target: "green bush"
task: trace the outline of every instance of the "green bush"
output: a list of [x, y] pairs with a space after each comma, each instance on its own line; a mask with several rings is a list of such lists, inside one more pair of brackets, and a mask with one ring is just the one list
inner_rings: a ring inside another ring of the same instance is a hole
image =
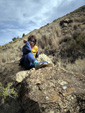
[[15, 37], [11, 40], [16, 41], [17, 38]]
[[3, 97], [1, 98], [6, 99], [7, 95], [8, 96], [12, 98], [14, 98], [18, 96], [18, 95], [14, 88], [11, 88], [12, 84], [13, 83], [9, 83], [8, 82], [7, 87], [4, 87], [0, 81], [0, 97]]
[[24, 37], [26, 35], [23, 33], [22, 37]]
[[82, 47], [85, 47], [85, 36], [83, 35], [78, 35], [80, 36], [76, 37], [76, 43]]
[[69, 40], [69, 44], [71, 45], [75, 44], [77, 46], [75, 47], [80, 47], [85, 48], [85, 36], [80, 34], [81, 35], [76, 36], [75, 38], [71, 38], [71, 40]]

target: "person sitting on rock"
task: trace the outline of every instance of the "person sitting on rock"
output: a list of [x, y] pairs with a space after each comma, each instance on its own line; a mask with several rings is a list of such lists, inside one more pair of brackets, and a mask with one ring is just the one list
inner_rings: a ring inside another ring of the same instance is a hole
[[46, 61], [42, 61], [40, 62], [36, 60], [38, 59], [35, 59], [39, 56], [38, 47], [37, 48], [36, 43], [37, 41], [35, 36], [33, 35], [31, 35], [29, 36], [27, 41], [25, 40], [22, 41], [25, 43], [25, 44], [22, 49], [23, 54], [21, 60], [20, 58], [20, 62], [19, 65], [23, 67], [27, 70], [32, 68], [35, 67], [35, 69], [41, 68], [42, 67], [48, 64], [48, 62]]

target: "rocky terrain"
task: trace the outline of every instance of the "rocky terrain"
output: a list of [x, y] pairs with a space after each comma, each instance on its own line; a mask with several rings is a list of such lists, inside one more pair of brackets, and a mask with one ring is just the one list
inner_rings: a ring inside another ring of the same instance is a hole
[[[16, 63], [9, 63], [2, 67], [2, 72], [0, 72], [1, 76], [0, 78], [0, 82], [4, 83], [2, 85], [2, 87], [0, 84], [0, 89], [2, 92], [3, 88], [2, 88], [4, 84], [5, 89], [4, 92], [6, 93], [2, 93], [2, 96], [0, 96], [0, 113], [6, 113], [7, 111], [10, 113], [84, 113], [85, 111], [85, 75], [78, 73], [66, 70], [63, 68], [62, 68], [55, 66], [47, 67], [36, 70], [34, 69], [25, 71], [20, 67], [18, 66], [18, 62], [14, 62]], [[10, 86], [7, 85], [9, 82]], [[10, 91], [13, 90], [12, 92]], [[17, 92], [17, 96], [16, 94]]]
[[[55, 20], [53, 22], [31, 32], [25, 36], [19, 39], [19, 38], [5, 45], [1, 46], [0, 47], [0, 113], [7, 113], [5, 112], [12, 113], [85, 113], [85, 6], [82, 6], [82, 7], [69, 14], [65, 15], [65, 16]], [[31, 34], [32, 34], [36, 35], [37, 39], [37, 45], [39, 46], [39, 50], [41, 55], [39, 56], [38, 60], [45, 60], [49, 61], [52, 65], [49, 67], [42, 68], [37, 70], [33, 69], [27, 71], [22, 68], [18, 66], [20, 57], [21, 57], [22, 53], [21, 54], [21, 49], [23, 45], [23, 39], [27, 39], [27, 37]]]
[[26, 80], [23, 84], [22, 87], [21, 96], [23, 105], [25, 112], [26, 113], [80, 113], [78, 112], [83, 113], [85, 112], [85, 89], [84, 91], [85, 83], [85, 79], [84, 75], [79, 74], [70, 72], [60, 68], [56, 67], [47, 67], [44, 69], [45, 68], [36, 71], [36, 72], [33, 71], [30, 76]]

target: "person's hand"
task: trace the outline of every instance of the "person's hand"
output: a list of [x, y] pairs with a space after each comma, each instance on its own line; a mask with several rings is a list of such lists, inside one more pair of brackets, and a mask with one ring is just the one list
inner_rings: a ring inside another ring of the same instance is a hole
[[23, 43], [26, 43], [26, 39], [25, 40], [24, 38]]

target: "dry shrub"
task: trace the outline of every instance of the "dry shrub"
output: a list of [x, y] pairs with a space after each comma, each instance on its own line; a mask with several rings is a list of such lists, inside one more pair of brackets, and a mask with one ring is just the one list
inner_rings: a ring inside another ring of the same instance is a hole
[[36, 36], [38, 42], [38, 38], [39, 40], [41, 38], [41, 34], [37, 33]]
[[68, 42], [66, 41], [70, 40], [71, 36], [70, 35], [64, 36], [62, 34], [62, 37], [60, 37], [59, 41], [59, 45], [60, 44], [64, 42]]
[[73, 37], [76, 43], [76, 46], [79, 46], [85, 49], [85, 31], [78, 30], [78, 31], [73, 33]]
[[54, 27], [53, 32], [54, 35], [55, 33], [58, 38], [61, 34], [61, 31], [59, 26], [56, 27], [58, 28]]
[[38, 40], [38, 44], [40, 48], [41, 47], [43, 50], [46, 44], [45, 42], [46, 40], [46, 36], [44, 34], [41, 39]]
[[42, 49], [46, 49], [48, 47], [57, 47], [58, 45], [57, 37], [56, 39], [54, 36], [55, 35], [49, 34], [48, 33], [43, 35], [42, 36], [39, 40], [38, 38], [38, 46], [42, 48]]
[[79, 29], [77, 30], [72, 32], [72, 37], [75, 38], [81, 34], [82, 33], [81, 29]]
[[38, 37], [40, 38], [37, 38], [37, 46], [38, 44], [39, 48], [42, 48], [43, 50], [45, 43], [42, 39], [42, 37]]
[[85, 25], [83, 24], [84, 25], [80, 25], [81, 31], [84, 32], [85, 35]]
[[85, 58], [83, 59], [78, 59], [73, 63], [63, 63], [61, 59], [58, 59], [57, 64], [56, 65], [61, 68], [63, 68], [70, 71], [80, 73], [85, 74]]
[[83, 60], [79, 59], [76, 60], [74, 64], [68, 64], [66, 67], [66, 69], [73, 71], [79, 72], [85, 74], [85, 57]]
[[0, 65], [2, 62], [2, 53], [0, 53]]
[[74, 22], [80, 22], [80, 23], [85, 21], [85, 18], [82, 14], [80, 17], [76, 17], [76, 15], [73, 19]]
[[57, 48], [58, 46], [58, 41], [56, 36], [55, 38], [55, 36], [51, 34], [49, 37], [49, 45], [53, 48]]
[[38, 29], [38, 33], [42, 34], [45, 33], [46, 30], [43, 26], [42, 29], [41, 27], [39, 31]]
[[72, 26], [73, 30], [77, 30], [79, 26], [78, 23], [73, 23]]
[[45, 32], [47, 32], [51, 34], [52, 32], [53, 34], [53, 26], [48, 26]]

